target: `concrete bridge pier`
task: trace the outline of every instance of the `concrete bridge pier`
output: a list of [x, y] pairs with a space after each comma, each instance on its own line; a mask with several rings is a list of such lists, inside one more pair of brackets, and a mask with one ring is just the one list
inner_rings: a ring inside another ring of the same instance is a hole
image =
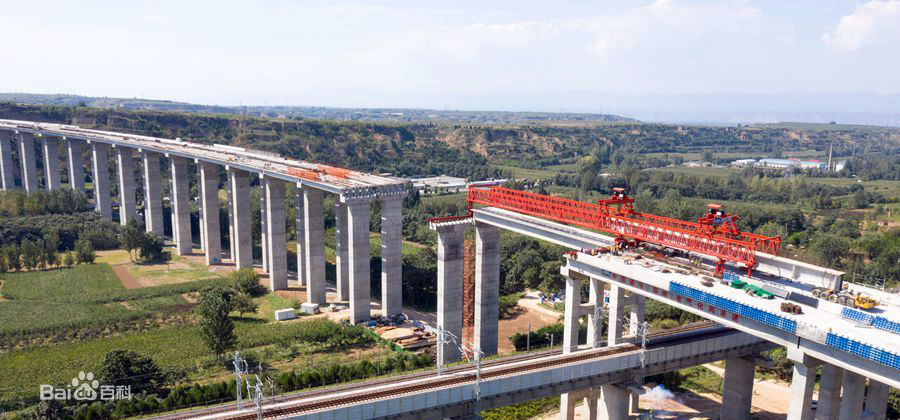
[[837, 420], [840, 407], [841, 393], [841, 386], [843, 375], [843, 369], [832, 364], [822, 364], [820, 378], [818, 400], [815, 416], [816, 420]]
[[842, 394], [840, 410], [838, 416], [840, 420], [860, 420], [864, 405], [864, 401], [866, 389], [866, 378], [860, 375], [850, 371], [845, 371], [843, 375], [841, 387], [842, 389]]
[[85, 193], [84, 172], [83, 149], [84, 142], [79, 140], [71, 139], [67, 139], [67, 162], [68, 180], [70, 188]]
[[[371, 198], [357, 198], [348, 200], [346, 196], [341, 198], [347, 203], [348, 217], [348, 241], [349, 249], [348, 256], [350, 293], [350, 308], [351, 316], [350, 321], [354, 324], [367, 321], [371, 318], [370, 261], [369, 210]], [[318, 235], [321, 242], [322, 235]], [[324, 285], [324, 275], [322, 281]]]
[[[324, 254], [324, 195], [322, 190], [304, 186], [302, 190], [303, 198], [304, 230], [304, 264], [307, 289], [307, 302], [322, 305], [326, 303], [325, 265]], [[368, 268], [365, 275], [368, 276]]]
[[265, 243], [271, 291], [287, 289], [288, 285], [287, 272], [286, 238], [285, 213], [285, 182], [277, 178], [266, 177], [264, 186], [266, 209], [266, 238]]
[[794, 362], [791, 384], [791, 392], [787, 416], [787, 420], [809, 420], [813, 419], [813, 412], [811, 406], [812, 396], [816, 378], [816, 367], [822, 362], [802, 353], [799, 349], [793, 348], [788, 348], [787, 356], [789, 360]]
[[214, 164], [203, 162], [197, 162], [200, 169], [200, 205], [202, 218], [201, 225], [202, 243], [204, 244], [205, 258], [206, 265], [213, 265], [221, 262], [221, 241], [219, 215], [218, 188], [219, 174], [219, 167]]
[[462, 343], [462, 315], [464, 258], [464, 236], [469, 223], [450, 223], [441, 224], [432, 223], [430, 227], [437, 232], [437, 326], [456, 338], [456, 342], [451, 341], [447, 336], [440, 349], [437, 364], [441, 366], [459, 361], [462, 357], [459, 347]]
[[347, 205], [337, 200], [334, 207], [336, 228], [335, 231], [335, 239], [336, 245], [335, 249], [336, 281], [337, 297], [339, 301], [349, 301], [349, 263], [348, 244]]
[[[572, 353], [578, 350], [578, 338], [580, 326], [580, 320], [585, 312], [581, 302], [581, 279], [574, 277], [564, 269], [560, 271], [565, 278], [566, 284], [565, 288], [564, 319], [563, 323], [564, 327], [562, 350], [564, 354]], [[576, 391], [561, 394], [560, 413], [560, 420], [573, 420], [575, 416], [576, 403], [580, 400], [584, 400], [586, 408], [590, 411], [591, 406], [596, 407], [596, 397], [592, 402], [590, 397], [592, 389]], [[588, 419], [592, 420], [596, 417], [588, 416]]]
[[620, 420], [628, 418], [630, 401], [629, 392], [615, 384], [601, 385], [601, 394], [598, 406], [598, 420]]
[[95, 210], [108, 219], [112, 219], [110, 190], [109, 182], [108, 157], [109, 145], [104, 143], [92, 142], [92, 167], [93, 171], [92, 175], [93, 194], [95, 202]]
[[889, 391], [889, 387], [883, 383], [870, 379], [869, 380], [866, 393], [865, 408], [865, 413], [871, 413], [873, 420], [885, 420], [887, 413], [887, 403]]
[[722, 394], [721, 420], [743, 420], [750, 419], [755, 369], [755, 364], [753, 360], [739, 357], [726, 359], [726, 363]]
[[388, 316], [402, 313], [402, 221], [403, 194], [381, 198], [381, 258], [382, 262], [381, 285], [381, 292], [382, 314]]
[[299, 286], [304, 286], [308, 284], [306, 280], [305, 239], [305, 227], [304, 194], [301, 183], [295, 183], [295, 236], [297, 265], [297, 280]]
[[228, 167], [229, 181], [231, 188], [231, 195], [229, 205], [231, 208], [233, 225], [233, 234], [232, 239], [234, 250], [232, 257], [237, 269], [248, 268], [252, 268], [252, 230], [250, 224], [249, 191], [249, 173], [243, 170]]
[[483, 356], [489, 356], [497, 354], [498, 347], [499, 297], [499, 272], [500, 228], [491, 225], [476, 222], [475, 292], [474, 346], [482, 352]]
[[135, 197], [135, 170], [133, 149], [128, 147], [118, 146], [115, 148], [118, 180], [120, 224], [125, 225], [132, 220], [136, 220], [137, 216]]
[[160, 156], [157, 152], [142, 151], [141, 155], [142, 159], [143, 172], [144, 192], [143, 203], [144, 207], [145, 227], [146, 232], [151, 232], [163, 237], [165, 234], [163, 220], [163, 213], [161, 189]]
[[260, 204], [260, 234], [261, 256], [261, 264], [263, 271], [269, 272], [269, 264], [268, 253], [269, 249], [268, 244], [268, 229], [267, 225], [268, 221], [268, 211], [266, 187], [266, 182], [268, 178], [261, 174], [258, 177], [259, 187], [258, 191]]
[[171, 186], [173, 238], [176, 244], [176, 250], [179, 255], [189, 255], [192, 251], [192, 239], [190, 213], [189, 180], [188, 175], [188, 163], [185, 158], [176, 156], [169, 156]]
[[42, 146], [45, 181], [45, 185], [46, 189], [51, 190], [57, 189], [61, 186], [60, 182], [59, 147], [58, 137], [44, 136], [42, 138]]
[[228, 227], [229, 247], [229, 258], [234, 264], [236, 261], [236, 249], [235, 245], [236, 239], [234, 228], [234, 207], [232, 203], [234, 203], [234, 198], [232, 190], [232, 186], [230, 172], [226, 169], [226, 191]]
[[14, 146], [11, 144], [12, 136], [10, 131], [0, 131], [0, 186], [4, 190], [11, 190], [16, 188], [12, 156]]
[[34, 137], [32, 133], [27, 133], [23, 132], [19, 134], [19, 157], [21, 165], [21, 176], [23, 189], [27, 192], [35, 192], [38, 188], [36, 163], [34, 141]]

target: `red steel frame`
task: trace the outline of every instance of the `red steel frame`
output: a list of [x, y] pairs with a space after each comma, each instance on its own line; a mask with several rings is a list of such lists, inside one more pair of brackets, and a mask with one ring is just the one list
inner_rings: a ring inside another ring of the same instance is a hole
[[629, 201], [601, 200], [599, 204], [588, 203], [501, 187], [491, 187], [487, 189], [469, 188], [468, 201], [470, 209], [477, 204], [504, 209], [615, 234], [619, 238], [630, 238], [698, 253], [719, 258], [717, 271], [724, 270], [724, 261], [730, 261], [743, 264], [750, 270], [756, 265], [755, 251], [777, 254], [781, 241], [780, 237], [770, 237], [738, 231], [731, 223], [719, 227], [675, 219], [634, 211]]

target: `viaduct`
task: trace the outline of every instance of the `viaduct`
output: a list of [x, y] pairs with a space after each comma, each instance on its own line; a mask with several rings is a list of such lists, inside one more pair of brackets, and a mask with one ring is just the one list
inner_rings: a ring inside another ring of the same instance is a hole
[[[373, 381], [321, 393], [304, 393], [284, 399], [263, 411], [264, 417], [321, 420], [467, 418], [484, 409], [551, 395], [562, 395], [561, 420], [572, 420], [576, 402], [582, 399], [589, 419], [621, 420], [632, 410], [644, 376], [716, 360], [726, 360], [721, 419], [749, 419], [756, 354], [775, 345], [784, 346], [794, 365], [788, 419], [885, 420], [888, 388], [900, 386], [900, 304], [895, 297], [866, 289], [884, 304], [870, 313], [809, 297], [814, 286], [841, 290], [841, 272], [757, 251], [742, 257], [752, 259], [754, 271], [744, 273], [700, 252], [697, 264], [724, 272], [724, 277], [783, 291], [775, 301], [764, 300], [680, 267], [678, 262], [656, 260], [629, 253], [595, 253], [591, 249], [611, 245], [612, 237], [558, 222], [568, 210], [581, 212], [590, 205], [539, 195], [526, 205], [481, 200], [468, 216], [433, 220], [430, 225], [438, 234], [438, 328], [442, 336], [437, 364], [448, 367], [443, 374], [425, 373], [386, 382]], [[263, 219], [264, 268], [269, 272], [272, 290], [287, 286], [284, 218], [284, 182], [298, 185], [297, 215], [299, 282], [307, 287], [309, 301], [324, 304], [323, 193], [336, 194], [339, 300], [349, 299], [354, 323], [369, 319], [369, 203], [379, 199], [382, 210], [382, 306], [385, 314], [401, 313], [400, 275], [402, 184], [391, 179], [303, 162], [238, 148], [97, 131], [53, 124], [0, 120], [0, 177], [3, 189], [16, 188], [14, 169], [20, 167], [22, 189], [38, 189], [34, 141], [42, 145], [46, 189], [60, 186], [58, 141], [66, 144], [70, 185], [83, 191], [82, 147], [90, 146], [96, 210], [110, 218], [112, 205], [107, 167], [109, 149], [114, 149], [118, 173], [120, 222], [136, 218], [134, 155], [143, 159], [144, 215], [148, 231], [161, 232], [160, 157], [166, 157], [172, 182], [173, 234], [178, 253], [191, 253], [187, 164], [193, 161], [200, 172], [201, 242], [208, 264], [222, 261], [216, 208], [219, 170], [227, 171], [229, 221], [234, 247], [229, 254], [239, 268], [251, 266], [248, 188], [251, 172], [260, 178]], [[474, 225], [476, 246], [474, 351], [479, 360], [498, 353], [498, 324], [500, 231], [508, 230], [571, 248], [560, 273], [566, 278], [563, 352], [540, 354], [523, 359], [499, 359], [483, 369], [449, 367], [463, 358], [454, 337], [462, 336], [463, 236]], [[716, 328], [684, 332], [674, 341], [647, 336], [643, 305], [649, 297], [718, 323]], [[203, 414], [205, 418], [257, 418], [234, 406]], [[777, 306], [793, 293], [804, 304], [802, 313], [783, 313]], [[649, 235], [691, 236], [668, 225], [652, 225]], [[618, 217], [620, 232], [635, 232], [639, 223]], [[588, 342], [578, 343], [579, 322], [586, 317]], [[821, 372], [817, 409], [811, 409], [818, 368]], [[14, 167], [12, 148], [16, 147], [20, 165]]]

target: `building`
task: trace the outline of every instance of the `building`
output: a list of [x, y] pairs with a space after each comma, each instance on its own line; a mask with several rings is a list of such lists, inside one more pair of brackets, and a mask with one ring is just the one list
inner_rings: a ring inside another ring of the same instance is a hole
[[758, 163], [756, 159], [738, 159], [740, 160], [736, 160], [731, 163], [732, 166], [741, 167], [754, 166]]
[[757, 164], [757, 166], [768, 168], [785, 169], [796, 167], [799, 165], [799, 161], [787, 159], [779, 159], [767, 158], [765, 159], [760, 159]]

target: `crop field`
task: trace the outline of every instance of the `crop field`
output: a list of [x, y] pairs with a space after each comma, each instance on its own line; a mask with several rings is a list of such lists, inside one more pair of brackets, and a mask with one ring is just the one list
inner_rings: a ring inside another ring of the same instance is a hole
[[[0, 402], [35, 397], [39, 384], [59, 384], [67, 382], [81, 371], [98, 373], [105, 353], [115, 350], [128, 350], [151, 356], [163, 370], [184, 372], [188, 381], [200, 381], [223, 378], [229, 374], [228, 369], [215, 364], [214, 355], [208, 352], [200, 337], [199, 327], [192, 325], [180, 326], [93, 340], [36, 347], [0, 353], [0, 382], [16, 386], [0, 388]], [[368, 357], [379, 357], [388, 353], [387, 349], [376, 345], [371, 336], [360, 327], [347, 327], [322, 319], [305, 320], [281, 323], [267, 323], [249, 320], [236, 320], [235, 331], [238, 341], [236, 348], [246, 357], [277, 365], [281, 369], [292, 369], [357, 359], [361, 351]]]
[[111, 325], [155, 317], [160, 313], [169, 316], [187, 312], [191, 305], [180, 295], [199, 290], [212, 284], [218, 280], [205, 280], [162, 286], [137, 289], [125, 289], [107, 264], [92, 264], [66, 269], [4, 274], [0, 275], [3, 282], [2, 294], [4, 299], [0, 303], [0, 341], [6, 346], [20, 337], [38, 333], [75, 334], [77, 330], [84, 328], [101, 330]]

